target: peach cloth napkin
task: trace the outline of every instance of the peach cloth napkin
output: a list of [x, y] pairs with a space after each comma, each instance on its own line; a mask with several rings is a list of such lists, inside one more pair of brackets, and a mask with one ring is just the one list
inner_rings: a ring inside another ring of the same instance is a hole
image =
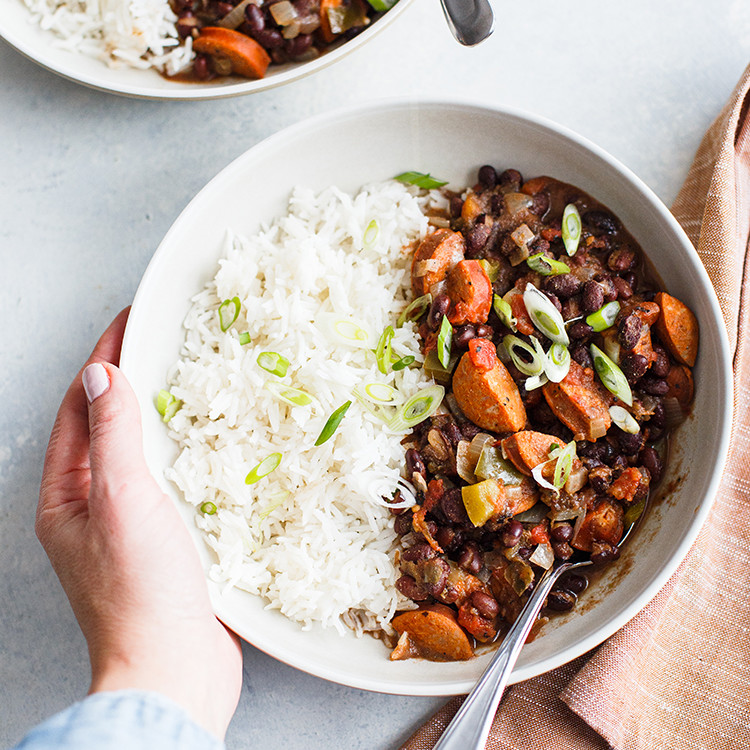
[[[685, 561], [650, 606], [596, 650], [552, 672], [508, 688], [497, 712], [486, 747], [491, 750], [607, 750], [718, 750], [750, 747], [750, 411], [750, 359], [746, 339], [749, 320], [750, 287], [746, 257], [750, 224], [750, 66], [724, 109], [705, 136], [672, 210], [697, 249], [716, 290], [728, 331], [734, 359], [735, 415], [730, 454], [711, 517]], [[401, 750], [431, 749], [464, 698], [454, 698], [408, 740]]]

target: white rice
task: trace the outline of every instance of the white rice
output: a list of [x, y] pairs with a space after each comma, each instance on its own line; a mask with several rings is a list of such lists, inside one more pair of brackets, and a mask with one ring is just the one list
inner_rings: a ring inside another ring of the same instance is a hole
[[[372, 352], [334, 339], [321, 323], [331, 315], [360, 320], [373, 336], [372, 345], [406, 306], [409, 281], [409, 244], [426, 233], [427, 221], [421, 208], [427, 199], [397, 181], [365, 187], [353, 198], [332, 187], [318, 194], [304, 188], [293, 191], [288, 214], [252, 238], [229, 237], [226, 254], [214, 279], [196, 298], [185, 322], [186, 338], [181, 357], [169, 373], [170, 390], [184, 405], [170, 422], [170, 433], [180, 444], [180, 455], [167, 474], [194, 507], [210, 500], [219, 509], [215, 515], [196, 514], [196, 522], [218, 559], [209, 572], [213, 580], [251, 592], [307, 629], [316, 623], [339, 629], [374, 630], [385, 627], [398, 607], [410, 606], [395, 590], [394, 539], [391, 514], [375, 498], [395, 488], [404, 462], [403, 433], [391, 433], [351, 396], [354, 385], [377, 381], [390, 383], [409, 396], [428, 382], [419, 367], [381, 375]], [[275, 398], [263, 384], [274, 380], [303, 389], [320, 402], [315, 408], [287, 405]], [[257, 366], [257, 355], [265, 350], [282, 353], [291, 363], [286, 377], [279, 379]], [[421, 359], [415, 329], [408, 323], [396, 332], [393, 352]], [[350, 398], [353, 402], [332, 439], [317, 448], [313, 444], [331, 413]], [[245, 485], [246, 473], [274, 451], [284, 454], [280, 467], [256, 484]], [[237, 295], [243, 304], [238, 319], [226, 333], [221, 333], [217, 311], [220, 303]], [[373, 246], [364, 247], [362, 234], [374, 218], [380, 230]], [[239, 333], [248, 331], [252, 343], [240, 345]]]
[[154, 68], [169, 75], [173, 75], [189, 66], [193, 58], [192, 40], [180, 41], [175, 26], [177, 18], [166, 0], [23, 0], [32, 14], [32, 20], [40, 25], [42, 29], [53, 32], [56, 36], [56, 46], [99, 59], [111, 67]]

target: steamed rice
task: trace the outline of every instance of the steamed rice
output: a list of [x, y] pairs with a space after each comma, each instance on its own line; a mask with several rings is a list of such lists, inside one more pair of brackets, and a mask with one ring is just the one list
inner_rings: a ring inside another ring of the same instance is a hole
[[[339, 629], [374, 630], [386, 627], [397, 608], [411, 607], [396, 590], [395, 541], [391, 513], [377, 499], [394, 491], [405, 458], [400, 435], [389, 431], [351, 396], [356, 384], [385, 381], [409, 396], [428, 383], [420, 367], [382, 375], [369, 348], [356, 348], [332, 336], [323, 322], [333, 317], [358, 319], [371, 334], [370, 347], [406, 306], [409, 286], [409, 244], [426, 233], [425, 200], [414, 189], [392, 181], [366, 187], [353, 198], [332, 187], [318, 194], [306, 189], [294, 190], [287, 214], [253, 237], [229, 236], [225, 256], [213, 281], [196, 296], [185, 322], [186, 338], [181, 357], [169, 374], [170, 392], [184, 404], [169, 423], [171, 436], [180, 444], [180, 454], [167, 475], [196, 509], [208, 501], [218, 506], [215, 515], [196, 514], [196, 521], [217, 558], [208, 575], [215, 581], [259, 595], [268, 605], [308, 628], [317, 623]], [[318, 399], [315, 407], [290, 406], [277, 399], [263, 384], [275, 380], [304, 390]], [[393, 353], [422, 359], [413, 325], [409, 323], [396, 330]], [[261, 351], [279, 352], [292, 363], [282, 380], [262, 370], [255, 361]], [[329, 415], [350, 398], [353, 402], [332, 439], [317, 448], [313, 445]], [[273, 452], [283, 453], [282, 465], [255, 485], [245, 485], [246, 473]], [[217, 311], [221, 302], [237, 295], [243, 304], [238, 319], [226, 333], [221, 332]], [[378, 230], [375, 242], [364, 242], [365, 230], [375, 218]], [[240, 345], [240, 332], [249, 332], [251, 343]]]

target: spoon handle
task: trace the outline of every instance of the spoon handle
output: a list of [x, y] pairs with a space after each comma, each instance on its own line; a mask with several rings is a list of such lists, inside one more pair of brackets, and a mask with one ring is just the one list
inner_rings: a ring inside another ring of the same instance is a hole
[[483, 750], [493, 720], [504, 689], [523, 645], [550, 590], [561, 574], [578, 566], [582, 563], [563, 563], [557, 567], [548, 569], [539, 580], [530, 597], [483, 674], [454, 717], [433, 750]]

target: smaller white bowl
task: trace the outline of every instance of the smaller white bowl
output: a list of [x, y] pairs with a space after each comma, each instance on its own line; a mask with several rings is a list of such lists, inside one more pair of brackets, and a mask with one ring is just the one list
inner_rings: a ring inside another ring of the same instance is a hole
[[[177, 356], [184, 336], [182, 324], [192, 298], [214, 275], [227, 227], [246, 235], [283, 211], [294, 183], [319, 190], [331, 185], [350, 191], [407, 170], [426, 171], [449, 181], [456, 189], [473, 183], [480, 165], [519, 169], [526, 177], [547, 174], [578, 186], [609, 207], [644, 248], [667, 289], [690, 306], [700, 322], [701, 346], [695, 371], [696, 395], [692, 416], [677, 430], [664, 487], [673, 489], [650, 510], [645, 523], [624, 548], [620, 560], [606, 568], [573, 612], [552, 619], [539, 638], [524, 647], [511, 679], [519, 682], [564, 664], [604, 641], [648, 604], [680, 564], [707, 518], [726, 457], [731, 423], [732, 388], [729, 349], [721, 315], [710, 281], [692, 245], [666, 207], [637, 177], [598, 147], [557, 125], [527, 114], [463, 104], [382, 102], [336, 112], [301, 123], [267, 139], [234, 161], [203, 189], [177, 219], [153, 257], [134, 299], [120, 362], [136, 392], [143, 412], [144, 444], [149, 468], [182, 512], [207, 568], [212, 558], [193, 522], [193, 511], [162, 476], [177, 452], [153, 406], [154, 395]], [[416, 660], [389, 662], [387, 649], [379, 641], [315, 629], [306, 632], [277, 612], [265, 609], [261, 599], [237, 590], [222, 594], [218, 586], [209, 582], [215, 613], [244, 639], [284, 662], [321, 677], [358, 688], [399, 694], [452, 695], [469, 691], [487, 664], [490, 652], [466, 662], [438, 663]]]
[[0, 36], [20, 52], [47, 69], [64, 77], [95, 89], [136, 98], [163, 100], [202, 100], [239, 96], [269, 89], [300, 79], [334, 63], [366, 43], [403, 13], [414, 0], [401, 0], [390, 10], [360, 34], [339, 45], [312, 61], [269, 66], [266, 76], [258, 80], [245, 80], [233, 77], [200, 83], [189, 83], [166, 79], [153, 69], [143, 70], [123, 67], [111, 68], [101, 61], [88, 56], [62, 49], [54, 44], [57, 38], [52, 32], [45, 31], [32, 21], [30, 12], [21, 0], [0, 0]]

